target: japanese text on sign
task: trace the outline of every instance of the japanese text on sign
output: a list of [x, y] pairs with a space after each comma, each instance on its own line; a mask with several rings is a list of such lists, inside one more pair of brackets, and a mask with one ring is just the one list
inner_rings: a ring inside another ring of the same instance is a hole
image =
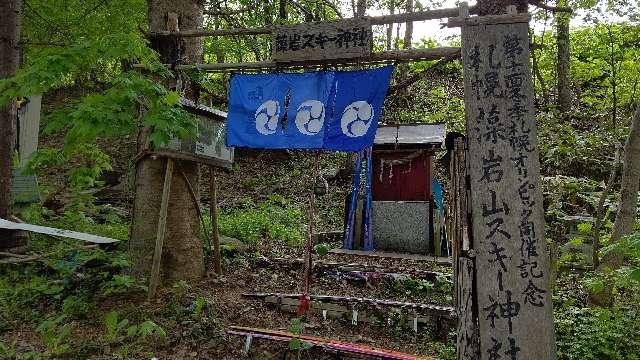
[[533, 111], [531, 77], [529, 68], [528, 27], [526, 23], [512, 24], [463, 26], [463, 55], [465, 86], [465, 110], [467, 114], [471, 189], [474, 247], [477, 253], [476, 271], [487, 279], [478, 287], [481, 357], [488, 360], [507, 359], [553, 359], [553, 324], [551, 318], [551, 302], [548, 287], [548, 261], [544, 241], [544, 228], [539, 180], [539, 167]]
[[370, 21], [366, 19], [350, 19], [337, 21], [314, 23], [306, 23], [298, 25], [277, 28], [273, 36], [272, 58], [277, 62], [334, 59], [342, 59], [367, 56], [371, 54], [372, 42], [372, 33]]

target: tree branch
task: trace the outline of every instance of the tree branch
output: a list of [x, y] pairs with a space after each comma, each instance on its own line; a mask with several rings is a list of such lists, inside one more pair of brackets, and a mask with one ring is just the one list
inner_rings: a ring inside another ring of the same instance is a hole
[[393, 96], [397, 92], [403, 89], [405, 89], [409, 86], [418, 81], [425, 76], [440, 68], [449, 62], [460, 58], [460, 54], [454, 54], [445, 57], [441, 59], [436, 63], [420, 72], [413, 75], [400, 83], [394, 85], [390, 87], [388, 92], [388, 96]]
[[322, 0], [323, 3], [333, 10], [338, 17], [342, 19], [343, 17], [343, 16], [339, 8], [333, 3], [329, 0]]
[[558, 12], [573, 13], [573, 9], [570, 7], [561, 7], [551, 6], [546, 4], [539, 0], [528, 0], [528, 3], [539, 8], [550, 11], [555, 12], [553, 13]]

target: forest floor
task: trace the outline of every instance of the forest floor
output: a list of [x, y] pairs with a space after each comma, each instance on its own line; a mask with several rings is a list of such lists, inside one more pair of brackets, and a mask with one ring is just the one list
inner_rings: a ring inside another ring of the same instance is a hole
[[[231, 236], [245, 237], [246, 247], [223, 246], [223, 276], [214, 275], [210, 255], [207, 262], [207, 277], [198, 283], [167, 284], [153, 301], [147, 300], [145, 291], [126, 276], [126, 270], [114, 270], [114, 260], [126, 255], [126, 244], [103, 250], [79, 249], [77, 243], [33, 235], [32, 252], [56, 249], [55, 255], [34, 264], [0, 265], [6, 271], [0, 279], [0, 291], [14, 283], [21, 284], [9, 290], [0, 324], [0, 354], [10, 358], [38, 358], [42, 357], [103, 359], [124, 358], [280, 359], [287, 358], [335, 358], [334, 354], [318, 349], [291, 352], [289, 343], [255, 339], [247, 357], [242, 352], [245, 338], [224, 333], [229, 325], [285, 331], [294, 329], [298, 320], [296, 313], [278, 309], [277, 305], [242, 297], [243, 293], [301, 293], [303, 270], [301, 266], [287, 266], [302, 258], [306, 223], [305, 208], [312, 188], [311, 173], [313, 158], [309, 153], [295, 152], [237, 151], [233, 171], [218, 175], [221, 233]], [[39, 179], [44, 190], [44, 206], [26, 210], [28, 221], [98, 233], [126, 240], [132, 200], [131, 158], [134, 154], [134, 137], [99, 143], [113, 159], [114, 173], [124, 185], [111, 186], [94, 193], [100, 207], [81, 210], [81, 221], [70, 215], [77, 211], [65, 190], [67, 168], [50, 168]], [[428, 261], [374, 258], [331, 253], [314, 258], [323, 261], [376, 266], [391, 271], [431, 270], [438, 274], [436, 279], [388, 278], [351, 279], [341, 273], [314, 277], [310, 291], [312, 295], [343, 296], [453, 306], [453, 285], [450, 279], [451, 267]], [[404, 309], [382, 310], [379, 323], [352, 323], [351, 316], [324, 319], [317, 313], [306, 316], [295, 332], [419, 355], [453, 358], [455, 325], [443, 332], [436, 319], [414, 331], [410, 324], [414, 314]], [[349, 177], [338, 171], [345, 156], [323, 154], [321, 169], [329, 174], [329, 193], [317, 200], [318, 231], [341, 230], [344, 213], [344, 202], [349, 186]], [[201, 200], [208, 204], [208, 174], [202, 173]], [[40, 146], [61, 146], [62, 139], [48, 136]], [[338, 242], [323, 244], [329, 248], [341, 247]], [[140, 330], [148, 320], [157, 327], [147, 324], [147, 332]], [[274, 230], [271, 223], [277, 223], [283, 228]], [[117, 320], [111, 323], [107, 318], [115, 314]], [[273, 208], [282, 213], [276, 218]], [[287, 239], [277, 239], [284, 232]], [[77, 226], [87, 220], [88, 226]], [[271, 225], [264, 225], [263, 216]]]

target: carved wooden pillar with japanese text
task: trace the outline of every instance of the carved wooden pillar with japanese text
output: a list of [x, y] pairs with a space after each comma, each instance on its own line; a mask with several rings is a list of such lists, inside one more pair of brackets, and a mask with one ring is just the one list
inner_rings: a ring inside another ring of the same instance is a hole
[[545, 244], [542, 195], [540, 185], [540, 169], [537, 145], [529, 55], [528, 22], [506, 24], [463, 24], [462, 34], [467, 136], [473, 243], [475, 254], [476, 283], [481, 359], [490, 360], [534, 359], [539, 360], [553, 359], [555, 352], [551, 296], [549, 285], [549, 262]]

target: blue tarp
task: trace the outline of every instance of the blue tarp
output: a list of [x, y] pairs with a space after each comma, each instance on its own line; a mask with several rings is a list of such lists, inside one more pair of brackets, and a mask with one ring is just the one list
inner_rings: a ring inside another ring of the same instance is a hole
[[282, 149], [319, 149], [349, 151], [358, 151], [372, 145], [385, 96], [388, 89], [393, 67], [389, 66], [371, 70], [349, 71], [325, 71], [301, 73], [257, 74], [237, 74], [232, 77], [228, 117], [227, 145], [238, 147]]

